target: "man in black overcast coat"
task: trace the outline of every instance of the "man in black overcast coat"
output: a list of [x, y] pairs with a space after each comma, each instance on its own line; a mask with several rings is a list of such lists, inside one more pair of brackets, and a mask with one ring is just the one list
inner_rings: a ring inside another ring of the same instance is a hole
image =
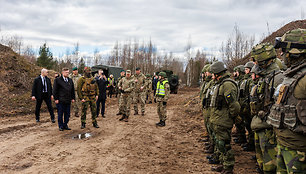
[[50, 114], [52, 123], [55, 123], [54, 117], [54, 113], [51, 102], [51, 99], [53, 99], [52, 90], [51, 80], [47, 77], [48, 73], [48, 70], [46, 69], [42, 69], [41, 71], [41, 75], [36, 78], [35, 78], [32, 89], [32, 100], [35, 101], [36, 101], [36, 108], [35, 110], [36, 122], [40, 122], [40, 111], [42, 102], [45, 101], [46, 104], [48, 108], [48, 110]]
[[[71, 130], [68, 126], [68, 124], [70, 116], [71, 102], [75, 102], [75, 95], [74, 84], [72, 80], [68, 77], [69, 75], [69, 69], [67, 68], [63, 68], [62, 72], [62, 76], [54, 80], [54, 84], [53, 91], [54, 98], [58, 111], [58, 123], [59, 129], [60, 131], [67, 130]], [[63, 114], [64, 116], [64, 122], [63, 119]]]

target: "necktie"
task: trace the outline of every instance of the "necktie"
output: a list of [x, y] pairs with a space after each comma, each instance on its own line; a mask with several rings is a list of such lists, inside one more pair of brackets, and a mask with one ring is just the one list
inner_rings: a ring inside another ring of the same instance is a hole
[[43, 79], [44, 83], [43, 84], [44, 92], [47, 92], [47, 87], [46, 80], [45, 76]]

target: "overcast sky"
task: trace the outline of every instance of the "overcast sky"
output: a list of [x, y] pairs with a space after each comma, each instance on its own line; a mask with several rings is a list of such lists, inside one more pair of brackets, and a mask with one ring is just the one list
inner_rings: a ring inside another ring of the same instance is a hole
[[301, 19], [306, 4], [305, 0], [199, 0], [55, 0], [51, 1], [43, 0], [0, 0], [0, 24], [2, 32], [19, 35], [23, 37], [25, 43], [37, 48], [46, 41], [56, 56], [64, 54], [67, 47], [72, 48], [75, 43], [79, 42], [81, 51], [92, 52], [97, 48], [102, 51], [106, 51], [112, 48], [116, 40], [121, 41], [138, 39], [140, 42], [147, 41], [151, 38], [152, 42], [158, 46], [158, 49], [163, 49], [177, 53], [183, 52], [190, 35], [193, 47], [208, 50], [218, 50], [222, 42], [226, 40], [236, 23], [241, 31], [248, 35], [255, 35], [257, 40], [261, 38], [264, 33], [267, 34], [268, 30], [267, 24], [268, 22], [270, 31], [274, 31], [283, 25], [291, 21]]

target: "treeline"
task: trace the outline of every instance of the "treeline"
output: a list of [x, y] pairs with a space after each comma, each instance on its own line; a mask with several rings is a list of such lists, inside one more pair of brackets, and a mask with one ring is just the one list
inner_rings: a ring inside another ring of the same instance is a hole
[[140, 67], [143, 73], [152, 75], [155, 72], [162, 70], [171, 70], [180, 77], [181, 83], [190, 86], [198, 85], [202, 68], [207, 63], [211, 63], [217, 60], [223, 60], [230, 70], [236, 65], [246, 63], [241, 61], [250, 51], [254, 44], [255, 40], [254, 36], [249, 36], [242, 33], [237, 25], [235, 25], [233, 31], [229, 36], [226, 41], [221, 44], [218, 57], [211, 55], [208, 56], [207, 52], [200, 50], [192, 50], [191, 38], [187, 42], [183, 57], [175, 54], [158, 49], [156, 45], [150, 40], [146, 42], [144, 41], [141, 43], [136, 40], [116, 41], [110, 53], [106, 55], [100, 53], [98, 49], [95, 49], [93, 55], [80, 55], [80, 44], [76, 43], [72, 51], [67, 48], [66, 53], [59, 58], [55, 58], [46, 42], [40, 47], [37, 56], [32, 46], [24, 44], [22, 37], [3, 35], [0, 28], [1, 39], [0, 43], [8, 46], [21, 55], [25, 56], [29, 61], [39, 66], [54, 70], [59, 72], [64, 67], [72, 68], [77, 65], [81, 74], [85, 66], [90, 66], [102, 64], [117, 66], [135, 71], [136, 67]]

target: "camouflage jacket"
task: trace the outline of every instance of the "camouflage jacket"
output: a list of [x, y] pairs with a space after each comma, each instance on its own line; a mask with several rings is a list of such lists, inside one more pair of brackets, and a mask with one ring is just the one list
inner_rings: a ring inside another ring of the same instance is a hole
[[[135, 74], [131, 77], [133, 78], [135, 83], [135, 87], [134, 92], [138, 92], [136, 93], [140, 92], [144, 92], [145, 90], [146, 85], [147, 87], [146, 80], [145, 81], [146, 77], [143, 73], [138, 74], [140, 75]], [[143, 87], [143, 90], [141, 91], [141, 89], [139, 88]]]
[[70, 73], [69, 78], [71, 78], [74, 84], [74, 88], [76, 92], [77, 90], [77, 83], [80, 78], [81, 77], [83, 77], [79, 74], [77, 75], [71, 74]]
[[121, 87], [122, 92], [125, 94], [133, 92], [135, 84], [134, 78], [131, 77], [127, 78], [129, 77], [126, 77], [122, 78], [119, 82], [119, 88]]

